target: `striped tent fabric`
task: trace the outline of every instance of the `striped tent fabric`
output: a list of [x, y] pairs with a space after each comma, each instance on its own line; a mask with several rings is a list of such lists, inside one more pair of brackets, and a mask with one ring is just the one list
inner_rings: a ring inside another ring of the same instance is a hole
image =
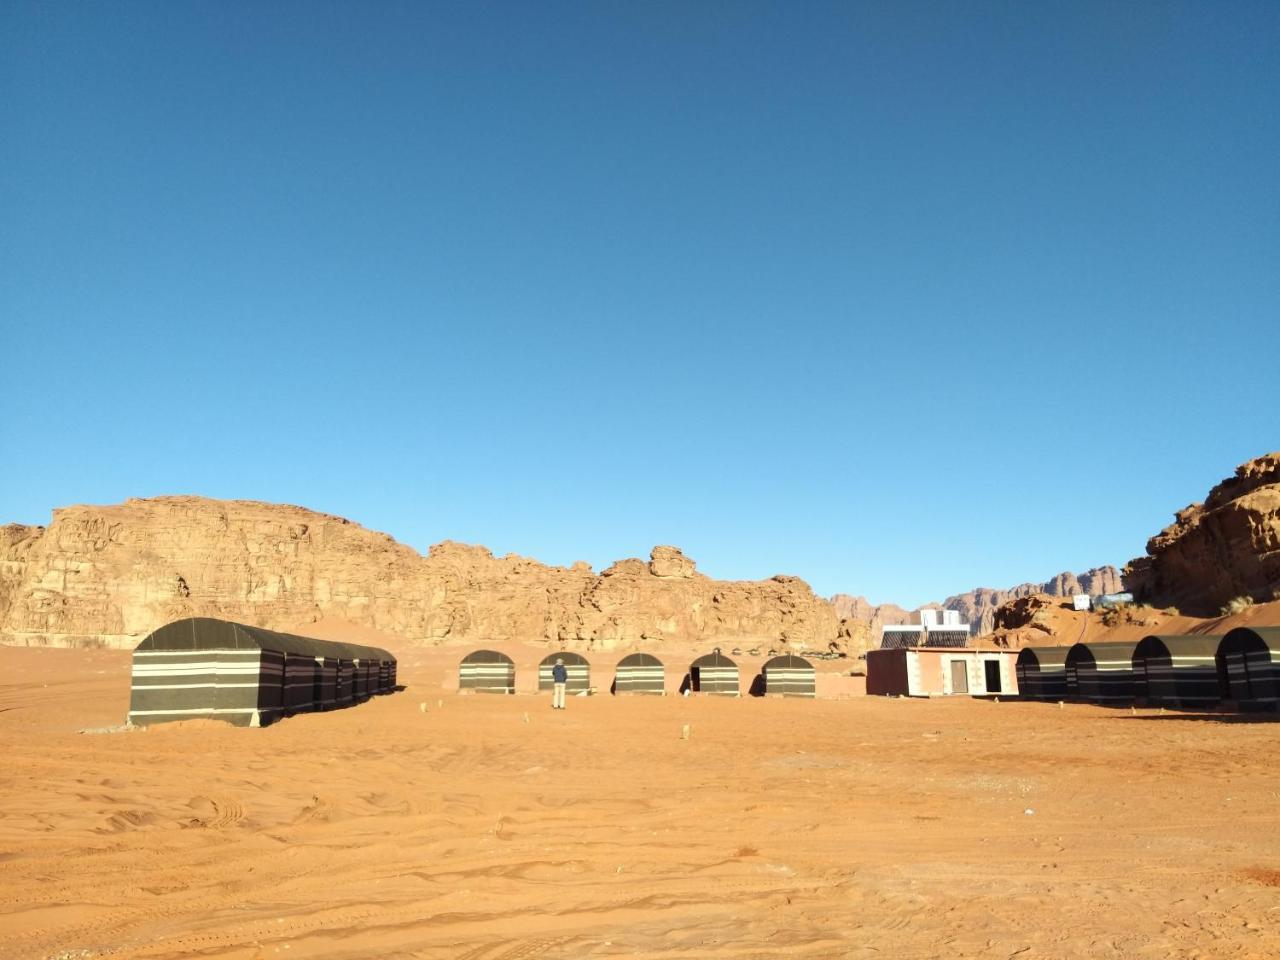
[[1180, 707], [1205, 707], [1219, 703], [1224, 697], [1220, 688], [1217, 655], [1223, 637], [1219, 635], [1150, 635], [1140, 640], [1133, 652], [1133, 665], [1135, 677], [1135, 694], [1153, 705]]
[[567, 674], [566, 692], [573, 694], [588, 691], [590, 687], [590, 663], [583, 655], [566, 651], [561, 651], [547, 656], [539, 663], [538, 682], [538, 691], [550, 691], [554, 683], [552, 672], [557, 659], [563, 659]]
[[1132, 703], [1136, 695], [1135, 673], [1133, 667], [1133, 654], [1138, 642], [1078, 643], [1069, 648], [1066, 657], [1066, 670], [1069, 695], [1087, 702], [1103, 705], [1123, 705]]
[[652, 655], [644, 653], [635, 653], [622, 658], [615, 667], [614, 694], [665, 694], [665, 674], [662, 662]]
[[740, 696], [739, 670], [736, 663], [718, 651], [694, 659], [690, 666], [691, 689], [696, 692], [720, 695]]
[[1228, 632], [1223, 638], [1218, 650], [1218, 659], [1225, 676], [1229, 696], [1241, 709], [1280, 709], [1280, 627], [1239, 627]]
[[781, 655], [768, 660], [762, 668], [766, 695], [776, 695], [811, 698], [815, 697], [816, 687], [816, 674], [812, 665], [805, 659], [792, 655]]
[[476, 650], [464, 657], [460, 664], [459, 689], [483, 693], [515, 694], [515, 667], [511, 658], [500, 652], [489, 650]]
[[1025, 648], [1019, 652], [1015, 666], [1019, 695], [1024, 699], [1055, 702], [1065, 700], [1068, 694], [1066, 658], [1069, 648], [1065, 646]]
[[[394, 663], [396, 658], [383, 649], [290, 635], [212, 618], [187, 618], [163, 626], [144, 638], [133, 654], [129, 723], [143, 725], [197, 718], [213, 718], [244, 726], [261, 726], [288, 715], [334, 708], [352, 702], [341, 695], [340, 664], [360, 659], [371, 664]], [[366, 695], [392, 690], [379, 684]]]

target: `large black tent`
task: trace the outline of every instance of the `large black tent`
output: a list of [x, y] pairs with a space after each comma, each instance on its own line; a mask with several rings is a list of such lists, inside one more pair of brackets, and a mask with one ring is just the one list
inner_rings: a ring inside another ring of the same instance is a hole
[[538, 690], [547, 691], [552, 689], [554, 681], [552, 672], [557, 660], [562, 660], [566, 670], [566, 693], [575, 694], [590, 690], [590, 665], [588, 660], [580, 654], [566, 651], [561, 651], [547, 656], [540, 662], [538, 677]]
[[633, 653], [622, 658], [616, 665], [613, 692], [617, 694], [655, 694], [660, 695], [665, 693], [665, 674], [662, 662], [652, 655], [644, 653]]
[[1132, 704], [1136, 694], [1133, 653], [1137, 645], [1136, 641], [1078, 643], [1069, 648], [1066, 657], [1066, 670], [1069, 695], [1084, 701], [1106, 705]]
[[1277, 709], [1280, 705], [1280, 627], [1238, 627], [1228, 632], [1222, 639], [1218, 653], [1218, 658], [1231, 699], [1244, 709]]
[[1019, 652], [1015, 666], [1019, 696], [1024, 699], [1047, 701], [1064, 701], [1068, 695], [1066, 664], [1068, 646], [1025, 648]]
[[465, 656], [460, 663], [460, 689], [486, 693], [515, 694], [515, 668], [512, 659], [501, 652], [489, 650], [477, 650]]
[[1149, 635], [1141, 640], [1134, 649], [1132, 657], [1136, 695], [1153, 705], [1181, 707], [1208, 706], [1218, 703], [1223, 697], [1220, 687], [1217, 655], [1222, 635]]
[[716, 650], [712, 653], [695, 659], [690, 665], [689, 678], [690, 687], [693, 692], [736, 696], [740, 695], [739, 671], [735, 662]]
[[[146, 637], [134, 650], [129, 722], [140, 725], [196, 718], [213, 718], [244, 726], [259, 726], [288, 714], [329, 709], [394, 689], [396, 659], [380, 648], [302, 637], [211, 618], [187, 618], [163, 626]], [[359, 670], [379, 680], [364, 685], [358, 697], [342, 687], [341, 676]]]
[[816, 687], [816, 675], [814, 667], [806, 660], [797, 656], [788, 654], [772, 658], [763, 665], [764, 691], [766, 695], [776, 695], [811, 698], [815, 697]]

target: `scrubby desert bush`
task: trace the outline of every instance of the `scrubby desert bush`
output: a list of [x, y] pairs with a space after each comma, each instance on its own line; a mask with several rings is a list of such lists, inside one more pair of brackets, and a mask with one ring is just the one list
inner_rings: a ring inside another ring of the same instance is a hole
[[1236, 596], [1230, 600], [1222, 607], [1220, 612], [1222, 616], [1227, 616], [1239, 614], [1252, 607], [1254, 602], [1250, 596]]

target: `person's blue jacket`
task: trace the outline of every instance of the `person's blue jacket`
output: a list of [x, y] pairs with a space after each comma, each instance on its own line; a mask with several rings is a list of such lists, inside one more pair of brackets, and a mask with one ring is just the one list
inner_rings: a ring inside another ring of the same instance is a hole
[[557, 664], [553, 666], [552, 675], [554, 683], [565, 683], [567, 680], [567, 671], [564, 665], [560, 664]]

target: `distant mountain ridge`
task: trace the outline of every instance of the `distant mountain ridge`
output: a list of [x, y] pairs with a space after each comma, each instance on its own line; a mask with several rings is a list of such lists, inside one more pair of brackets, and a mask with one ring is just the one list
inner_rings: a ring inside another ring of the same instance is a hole
[[[1113, 566], [1105, 565], [1078, 574], [1065, 571], [1042, 583], [1027, 582], [1007, 589], [979, 587], [964, 593], [951, 596], [940, 603], [928, 603], [917, 609], [940, 608], [960, 611], [963, 619], [974, 625], [974, 633], [987, 634], [994, 630], [996, 609], [1006, 602], [1035, 594], [1065, 597], [1080, 593], [1093, 595], [1117, 592], [1123, 589], [1122, 573]], [[854, 624], [868, 624], [871, 636], [878, 636], [880, 627], [887, 624], [900, 624], [910, 622], [913, 612], [894, 604], [873, 605], [863, 597], [837, 593], [829, 599], [839, 618]], [[845, 635], [853, 636], [855, 631], [850, 627]]]

